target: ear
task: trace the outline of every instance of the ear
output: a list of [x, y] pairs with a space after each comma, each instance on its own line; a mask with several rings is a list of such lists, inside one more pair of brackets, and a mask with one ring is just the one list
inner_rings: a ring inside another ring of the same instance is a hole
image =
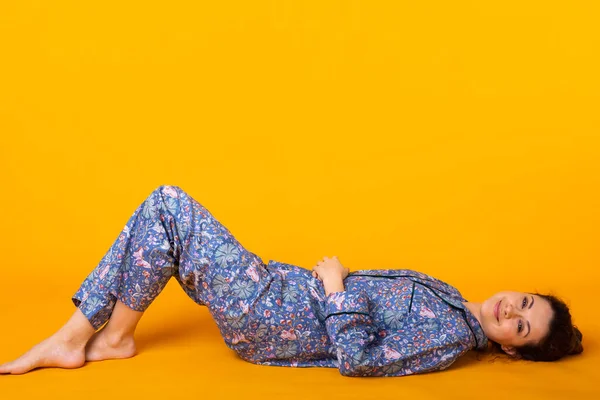
[[513, 346], [508, 346], [502, 345], [501, 348], [504, 352], [511, 356], [515, 358], [520, 358], [516, 350]]

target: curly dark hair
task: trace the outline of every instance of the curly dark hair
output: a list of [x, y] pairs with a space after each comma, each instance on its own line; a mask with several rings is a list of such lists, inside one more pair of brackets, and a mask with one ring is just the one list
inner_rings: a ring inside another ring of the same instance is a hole
[[[565, 356], [582, 353], [583, 349], [582, 342], [582, 334], [580, 330], [572, 324], [572, 320], [569, 308], [561, 299], [551, 294], [530, 293], [546, 299], [549, 303], [553, 311], [553, 315], [549, 325], [549, 333], [535, 345], [527, 345], [516, 348], [519, 358], [532, 361], [555, 361]], [[491, 341], [494, 351], [502, 352], [501, 347], [498, 343]]]

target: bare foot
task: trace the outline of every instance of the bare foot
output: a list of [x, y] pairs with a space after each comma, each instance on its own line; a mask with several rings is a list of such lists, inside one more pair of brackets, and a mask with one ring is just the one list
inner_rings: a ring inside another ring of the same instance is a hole
[[79, 368], [85, 364], [85, 353], [84, 346], [71, 343], [70, 342], [55, 334], [36, 345], [16, 360], [0, 365], [0, 374], [23, 374], [35, 368], [42, 367]]
[[113, 334], [106, 329], [102, 329], [102, 330], [94, 334], [90, 339], [86, 346], [85, 353], [85, 357], [86, 361], [98, 361], [110, 359], [117, 359], [133, 357], [137, 352], [133, 335], [121, 336]]

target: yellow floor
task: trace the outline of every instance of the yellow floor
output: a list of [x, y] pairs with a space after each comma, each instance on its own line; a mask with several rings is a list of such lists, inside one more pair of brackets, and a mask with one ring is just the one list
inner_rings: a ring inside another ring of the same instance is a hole
[[206, 308], [193, 304], [173, 279], [141, 320], [136, 337], [140, 354], [132, 359], [91, 363], [77, 370], [41, 369], [22, 376], [0, 376], [0, 400], [13, 399], [274, 399], [600, 399], [600, 302], [597, 295], [600, 278], [600, 120], [598, 110], [600, 87], [600, 1], [436, 1], [360, 0], [148, 1], [0, 0], [0, 273], [0, 362], [10, 361], [56, 331], [76, 311], [70, 297], [108, 249], [138, 205], [160, 184], [179, 185], [214, 214], [247, 249], [261, 256], [308, 267], [322, 256], [337, 255], [350, 269], [413, 268], [454, 284], [470, 301], [480, 300], [497, 290], [554, 289], [572, 305], [574, 318], [584, 335], [584, 354], [558, 363], [486, 362], [467, 356], [442, 373], [395, 378], [347, 378], [334, 369], [257, 366], [241, 360], [224, 343]]
[[[589, 318], [590, 323], [582, 323], [585, 350], [582, 355], [556, 363], [505, 362], [501, 360], [490, 363], [486, 357], [479, 361], [473, 353], [462, 358], [446, 371], [429, 374], [389, 378], [350, 378], [339, 375], [337, 369], [258, 366], [241, 360], [224, 343], [207, 309], [192, 302], [172, 279], [141, 320], [136, 335], [139, 353], [134, 358], [88, 363], [80, 369], [38, 369], [20, 376], [0, 375], [0, 399], [82, 399], [161, 398], [210, 399], [217, 398], [270, 399], [274, 398], [349, 399], [413, 398], [426, 399], [454, 398], [469, 399], [600, 399], [597, 341], [597, 317]], [[69, 300], [80, 281], [79, 277], [57, 280], [50, 277], [31, 276], [25, 271], [14, 271], [0, 285], [3, 294], [0, 298], [4, 329], [0, 330], [0, 362], [13, 359], [59, 328], [75, 309]], [[23, 282], [31, 282], [32, 292], [24, 291]]]

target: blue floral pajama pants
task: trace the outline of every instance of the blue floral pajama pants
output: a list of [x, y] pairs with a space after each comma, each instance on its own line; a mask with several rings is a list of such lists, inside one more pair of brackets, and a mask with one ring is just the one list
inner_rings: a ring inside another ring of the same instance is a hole
[[93, 271], [88, 275], [72, 298], [74, 305], [78, 307], [96, 330], [107, 322], [118, 299], [133, 310], [145, 311], [164, 288], [171, 277], [175, 278], [189, 297], [197, 303], [208, 307], [226, 341], [232, 339], [227, 327], [236, 326], [236, 322], [245, 317], [249, 308], [264, 291], [269, 282], [267, 269], [261, 258], [244, 248], [233, 236], [208, 210], [177, 186], [162, 185], [153, 191], [134, 212], [118, 237]]

